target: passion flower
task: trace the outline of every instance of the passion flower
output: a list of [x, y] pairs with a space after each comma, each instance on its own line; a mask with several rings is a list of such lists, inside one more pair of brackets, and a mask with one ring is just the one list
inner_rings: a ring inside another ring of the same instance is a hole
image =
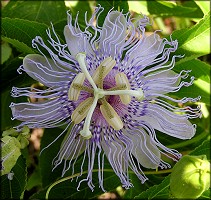
[[[57, 155], [53, 161], [54, 169], [64, 162], [62, 177], [70, 168], [74, 174], [74, 165], [83, 152], [83, 157], [80, 170], [84, 170], [84, 159], [88, 158], [88, 171], [87, 178], [80, 181], [87, 181], [89, 186], [93, 191], [92, 174], [95, 159], [97, 158], [99, 185], [104, 191], [103, 184], [104, 156], [106, 156], [116, 174], [126, 189], [132, 186], [129, 177], [129, 169], [133, 171], [143, 184], [147, 179], [140, 166], [153, 169], [170, 167], [170, 165], [161, 159], [161, 153], [177, 161], [182, 156], [178, 151], [166, 147], [157, 140], [155, 129], [176, 138], [189, 139], [193, 137], [195, 133], [196, 125], [192, 125], [188, 119], [200, 117], [200, 109], [188, 106], [180, 108], [170, 104], [170, 102], [177, 103], [195, 102], [200, 98], [192, 98], [184, 97], [181, 101], [166, 95], [171, 92], [177, 92], [183, 86], [187, 87], [193, 84], [193, 77], [188, 81], [180, 81], [187, 78], [190, 71], [184, 70], [177, 74], [173, 70], [176, 58], [182, 57], [174, 54], [170, 60], [170, 55], [177, 50], [178, 41], [161, 39], [157, 31], [149, 36], [145, 34], [145, 26], [150, 23], [148, 17], [139, 18], [136, 24], [132, 23], [130, 15], [117, 11], [109, 11], [101, 28], [98, 24], [98, 18], [103, 9], [100, 5], [95, 11], [90, 20], [85, 19], [87, 27], [82, 32], [76, 18], [72, 24], [72, 16], [68, 12], [68, 24], [64, 28], [65, 44], [61, 43], [53, 28], [46, 31], [49, 37], [47, 45], [39, 35], [32, 42], [32, 46], [38, 50], [40, 54], [31, 54], [26, 56], [23, 61], [23, 65], [18, 69], [19, 73], [24, 72], [47, 87], [46, 90], [35, 89], [31, 91], [31, 87], [23, 88], [12, 87], [12, 97], [27, 96], [45, 100], [34, 103], [28, 102], [11, 104], [13, 118], [23, 122], [15, 128], [19, 129], [25, 125], [31, 128], [52, 128], [66, 125], [65, 129], [56, 139], [67, 132], [66, 136]], [[52, 142], [46, 148], [53, 144]]]

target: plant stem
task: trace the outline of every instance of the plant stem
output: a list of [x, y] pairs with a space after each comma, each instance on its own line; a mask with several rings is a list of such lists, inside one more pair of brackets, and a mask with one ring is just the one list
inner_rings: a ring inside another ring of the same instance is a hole
[[[56, 185], [67, 180], [74, 178], [80, 175], [81, 175], [81, 173], [78, 173], [74, 174], [74, 175], [63, 178], [53, 183], [47, 190], [46, 194], [45, 199], [48, 200], [49, 194], [51, 189]], [[143, 173], [145, 174], [160, 174], [169, 173], [173, 170], [171, 169], [167, 169], [169, 170], [152, 171], [147, 171]], [[102, 171], [109, 172], [113, 172], [113, 170], [111, 169], [105, 169]], [[93, 169], [92, 172], [98, 172], [99, 169]], [[89, 173], [88, 172], [88, 170], [87, 170], [82, 173], [83, 174]], [[134, 173], [133, 171], [129, 171], [129, 173]]]

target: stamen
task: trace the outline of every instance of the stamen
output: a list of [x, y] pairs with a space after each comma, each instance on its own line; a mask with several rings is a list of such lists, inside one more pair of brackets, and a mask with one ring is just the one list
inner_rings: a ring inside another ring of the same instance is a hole
[[[124, 89], [129, 90], [130, 90], [130, 85], [129, 81], [127, 77], [124, 73], [121, 72], [121, 73], [116, 74], [115, 79], [117, 87], [118, 86], [122, 85], [126, 85], [126, 88]], [[131, 96], [129, 95], [119, 95], [120, 99], [121, 99], [122, 103], [126, 105], [130, 103], [131, 99]]]
[[99, 68], [99, 73], [98, 80], [97, 84], [99, 88], [103, 88], [103, 82], [105, 71], [105, 66], [101, 66], [97, 67]]
[[95, 71], [93, 75], [92, 76], [92, 77], [94, 81], [98, 86], [100, 88], [104, 87], [103, 86], [103, 80], [107, 75], [113, 68], [116, 64], [116, 61], [111, 58], [112, 57], [107, 57], [107, 59], [106, 57]]
[[76, 56], [76, 58], [79, 64], [82, 71], [85, 75], [85, 76], [89, 82], [92, 86], [94, 90], [97, 90], [97, 87], [95, 83], [89, 73], [86, 66], [85, 61], [85, 57], [86, 57], [85, 53], [78, 53]]
[[77, 101], [81, 90], [80, 88], [76, 88], [73, 86], [74, 84], [83, 85], [85, 78], [85, 77], [84, 73], [79, 73], [74, 79], [71, 85], [70, 86], [68, 93], [68, 96], [69, 100], [76, 101]]
[[105, 100], [107, 99], [103, 98], [102, 97], [101, 102], [105, 109], [108, 117], [110, 119], [114, 118], [114, 116], [111, 111], [109, 106], [110, 104]]
[[73, 84], [72, 86], [74, 89], [86, 91], [92, 94], [94, 93], [94, 90], [86, 86], [78, 84]]
[[92, 135], [89, 129], [91, 121], [92, 116], [97, 104], [99, 97], [97, 93], [92, 104], [89, 108], [89, 111], [86, 117], [85, 122], [83, 128], [82, 132], [81, 130], [80, 133], [85, 139], [89, 139], [93, 136]]
[[123, 123], [120, 117], [119, 116], [110, 104], [105, 100], [104, 101], [103, 99], [102, 104], [100, 107], [101, 112], [103, 116], [106, 120], [110, 126], [112, 126], [115, 130], [119, 130], [123, 128]]
[[[123, 128], [123, 123], [120, 117], [114, 109], [106, 100], [104, 96], [115, 95], [119, 95], [121, 100], [123, 104], [129, 104], [131, 100], [131, 96], [136, 97], [139, 101], [143, 100], [144, 96], [143, 92], [141, 88], [137, 90], [130, 90], [130, 84], [127, 77], [124, 73], [118, 73], [115, 77], [116, 82], [116, 86], [107, 90], [103, 90], [103, 81], [107, 74], [112, 70], [116, 63], [117, 62], [110, 57], [103, 60], [103, 61], [91, 77], [86, 67], [85, 60], [86, 55], [83, 53], [79, 53], [75, 56], [78, 62], [83, 73], [79, 73], [73, 81], [69, 90], [69, 99], [77, 100], [79, 96], [81, 90], [85, 90], [93, 94], [95, 97], [90, 97], [85, 100], [76, 108], [72, 114], [71, 118], [74, 123], [79, 124], [86, 117], [83, 128], [80, 132], [81, 136], [86, 139], [90, 139], [92, 137], [92, 133], [89, 129], [91, 123], [91, 119], [99, 99], [101, 105], [100, 108], [101, 112], [108, 124], [114, 128], [115, 130], [119, 130]], [[93, 88], [93, 89], [87, 87], [83, 85], [83, 83], [86, 77], [89, 82]]]
[[89, 110], [91, 106], [93, 101], [94, 101], [94, 98], [92, 97], [90, 97], [88, 98], [79, 104], [79, 105], [73, 112], [71, 116], [71, 118], [74, 123], [74, 124], [78, 124], [86, 117]]

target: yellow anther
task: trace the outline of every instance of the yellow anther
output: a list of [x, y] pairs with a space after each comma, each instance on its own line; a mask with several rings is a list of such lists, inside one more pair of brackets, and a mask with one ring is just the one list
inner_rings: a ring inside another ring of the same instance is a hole
[[106, 112], [107, 117], [110, 119], [114, 118], [114, 116], [111, 110], [110, 109], [109, 105], [111, 105], [105, 100], [107, 99], [103, 98], [101, 100], [102, 106], [103, 104], [104, 109]]
[[97, 85], [101, 88], [102, 88], [103, 82], [103, 80], [107, 75], [113, 68], [116, 64], [116, 61], [111, 58], [112, 57], [108, 57], [104, 59], [101, 64], [97, 68], [92, 76], [92, 78]]
[[92, 97], [90, 97], [88, 98], [79, 104], [79, 105], [73, 112], [71, 116], [71, 118], [74, 123], [74, 124], [78, 124], [86, 117], [89, 110], [92, 105], [92, 104], [94, 100], [94, 98]]
[[94, 90], [93, 89], [86, 86], [74, 83], [73, 85], [72, 83], [72, 86], [74, 89], [86, 91], [92, 94], [94, 93]]
[[[116, 73], [115, 79], [117, 88], [119, 86], [125, 85], [126, 86], [125, 90], [130, 90], [130, 84], [126, 75], [122, 72], [117, 74]], [[127, 104], [126, 105], [130, 103], [131, 99], [131, 96], [129, 95], [119, 95], [121, 100], [123, 104]]]
[[83, 85], [85, 78], [85, 77], [84, 73], [79, 73], [74, 79], [71, 84], [68, 92], [68, 96], [69, 100], [76, 101], [77, 101], [81, 90], [80, 88], [77, 88], [72, 85], [76, 84], [79, 85]]
[[121, 119], [114, 109], [113, 108], [108, 102], [104, 100], [103, 102], [102, 100], [102, 105], [100, 107], [101, 112], [103, 116], [110, 126], [112, 126], [115, 130], [119, 130], [123, 128], [123, 123]]

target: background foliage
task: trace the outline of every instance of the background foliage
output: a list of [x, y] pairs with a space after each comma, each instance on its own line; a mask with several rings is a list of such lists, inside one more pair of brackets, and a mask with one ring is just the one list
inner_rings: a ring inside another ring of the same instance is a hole
[[[179, 98], [186, 96], [195, 97], [199, 95], [202, 97], [198, 104], [202, 107], [203, 117], [192, 121], [198, 125], [195, 137], [188, 141], [183, 141], [162, 135], [158, 133], [159, 140], [169, 147], [178, 149], [182, 154], [205, 155], [210, 161], [210, 128], [209, 124], [210, 114], [210, 15], [210, 1], [148, 1], [76, 1], [12, 1], [1, 1], [1, 12], [2, 16], [1, 27], [1, 82], [0, 86], [1, 90], [1, 129], [2, 133], [20, 122], [11, 120], [11, 112], [9, 106], [11, 102], [17, 102], [28, 101], [24, 98], [11, 98], [10, 93], [12, 86], [21, 87], [29, 86], [35, 83], [32, 79], [25, 74], [19, 75], [16, 70], [22, 64], [22, 60], [24, 56], [30, 53], [38, 53], [31, 46], [32, 39], [39, 34], [47, 42], [46, 29], [54, 25], [55, 30], [62, 41], [64, 42], [63, 29], [67, 22], [66, 11], [70, 10], [74, 18], [79, 10], [79, 22], [81, 27], [85, 27], [84, 16], [86, 11], [89, 19], [95, 6], [99, 4], [106, 9], [99, 19], [99, 24], [102, 25], [107, 12], [112, 8], [119, 10], [123, 10], [124, 14], [130, 11], [133, 17], [137, 16], [141, 13], [149, 16], [153, 22], [152, 27], [147, 27], [147, 32], [152, 32], [157, 29], [163, 30], [160, 33], [162, 37], [171, 37], [178, 40], [179, 44], [176, 54], [186, 55], [185, 57], [177, 60], [174, 70], [178, 72], [184, 69], [188, 69], [192, 70], [191, 75], [196, 77], [193, 86], [187, 88], [183, 88], [178, 92], [174, 94], [174, 97]], [[14, 175], [11, 181], [6, 174], [1, 177], [1, 199], [15, 198], [34, 199], [44, 199], [48, 188], [52, 184], [61, 177], [62, 168], [57, 168], [53, 173], [51, 163], [59, 149], [62, 139], [57, 140], [52, 146], [39, 155], [40, 150], [52, 142], [58, 135], [62, 129], [52, 129], [44, 130], [44, 134], [34, 139], [35, 130], [31, 130], [31, 137], [29, 145], [25, 148], [20, 150], [22, 154], [18, 159], [15, 165], [11, 171]], [[125, 191], [121, 188], [119, 180], [110, 167], [109, 163], [105, 161], [104, 185], [107, 191], [111, 191], [115, 193], [117, 197], [124, 199], [156, 199], [158, 198], [167, 199], [171, 197], [171, 193], [169, 189], [169, 183], [171, 170], [145, 171], [149, 179], [146, 183], [142, 185], [136, 176], [130, 171], [130, 174], [134, 187], [129, 190]], [[93, 179], [96, 186], [94, 192], [91, 192], [87, 185], [83, 184], [80, 191], [76, 190], [78, 183], [75, 179], [66, 181], [56, 185], [52, 188], [49, 194], [49, 198], [83, 198], [87, 199], [92, 198], [96, 198], [103, 193], [98, 187], [96, 170], [94, 170]], [[210, 194], [210, 190], [206, 190], [201, 197], [202, 199], [209, 198]], [[78, 166], [76, 173], [80, 172], [80, 166]], [[175, 163], [170, 160], [172, 167]], [[71, 172], [64, 175], [69, 177]], [[42, 145], [39, 147], [40, 139]], [[82, 175], [86, 177], [86, 172]], [[34, 144], [38, 143], [38, 147]]]

